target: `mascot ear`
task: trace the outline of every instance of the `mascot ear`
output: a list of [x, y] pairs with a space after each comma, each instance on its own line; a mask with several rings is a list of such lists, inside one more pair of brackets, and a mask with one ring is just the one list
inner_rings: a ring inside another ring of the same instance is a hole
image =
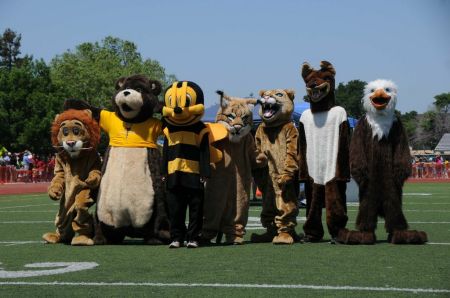
[[259, 93], [260, 97], [262, 97], [266, 91], [267, 90], [260, 90]]
[[287, 94], [289, 98], [293, 101], [295, 97], [295, 90], [293, 89], [284, 89], [284, 90]]
[[321, 61], [320, 66], [322, 71], [326, 71], [331, 72], [334, 76], [336, 73], [336, 72], [333, 66], [330, 62], [326, 61]]
[[246, 99], [246, 103], [248, 107], [251, 110], [249, 111], [253, 111], [253, 110], [255, 106], [255, 105], [259, 103], [259, 100], [255, 98], [248, 98], [250, 99]]
[[216, 92], [220, 97], [220, 104], [221, 108], [226, 108], [229, 104], [229, 98], [223, 91], [219, 90], [216, 91]]
[[56, 123], [60, 114], [56, 114], [53, 122], [55, 122]]
[[123, 87], [125, 82], [127, 78], [126, 77], [123, 77], [119, 78], [116, 82], [115, 87], [116, 91], [122, 88]]
[[152, 94], [155, 94], [153, 95], [157, 96], [161, 93], [162, 89], [162, 86], [160, 82], [156, 80], [149, 80], [149, 82]]
[[302, 77], [306, 83], [306, 79], [309, 74], [314, 70], [307, 62], [304, 62], [302, 66], [301, 73]]
[[92, 115], [92, 111], [89, 109], [85, 109], [84, 111], [83, 109], [83, 113], [84, 113], [89, 116], [89, 118], [93, 119], [91, 118], [93, 118]]

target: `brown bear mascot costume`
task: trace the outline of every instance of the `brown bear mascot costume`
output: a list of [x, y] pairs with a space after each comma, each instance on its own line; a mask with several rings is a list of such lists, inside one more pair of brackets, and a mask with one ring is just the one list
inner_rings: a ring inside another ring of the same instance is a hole
[[400, 120], [395, 114], [395, 108], [397, 97], [397, 88], [393, 82], [385, 80], [376, 80], [366, 85], [364, 92], [363, 106], [367, 113], [357, 124], [352, 139], [350, 149], [350, 162], [351, 174], [359, 186], [359, 211], [356, 222], [357, 231], [351, 231], [341, 230], [337, 241], [348, 244], [374, 244], [376, 240], [375, 233], [378, 215], [385, 218], [385, 227], [389, 235], [388, 241], [395, 244], [424, 244], [427, 240], [427, 235], [424, 231], [408, 230], [408, 225], [402, 210], [402, 187], [411, 172], [411, 159], [407, 136]]
[[305, 192], [307, 200], [307, 219], [303, 227], [305, 233], [304, 242], [317, 242], [321, 240], [324, 234], [321, 218], [323, 205], [326, 209], [326, 221], [331, 238], [331, 243], [335, 243], [335, 239], [341, 229], [344, 229], [348, 219], [346, 213], [346, 184], [350, 178], [348, 158], [349, 136], [349, 127], [346, 112], [342, 107], [335, 105], [335, 70], [331, 63], [322, 60], [319, 70], [315, 70], [307, 63], [303, 64], [301, 73], [305, 82], [311, 108], [302, 113], [299, 125], [299, 175], [300, 181], [305, 183]]

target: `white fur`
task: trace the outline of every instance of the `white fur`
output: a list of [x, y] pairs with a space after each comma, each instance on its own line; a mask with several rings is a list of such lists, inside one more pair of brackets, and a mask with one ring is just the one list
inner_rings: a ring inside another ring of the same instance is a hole
[[83, 142], [81, 140], [77, 140], [76, 142], [75, 140], [75, 145], [73, 146], [68, 145], [66, 141], [63, 141], [63, 147], [70, 156], [72, 158], [77, 158], [80, 153], [83, 146]]
[[101, 221], [109, 225], [116, 227], [122, 227], [126, 226], [141, 227], [148, 222], [152, 215], [154, 200], [154, 193], [150, 171], [148, 164], [147, 149], [143, 148], [111, 147], [106, 169], [101, 181], [98, 198], [98, 216]]
[[306, 154], [309, 174], [316, 184], [324, 185], [336, 176], [336, 164], [339, 145], [339, 130], [341, 123], [347, 120], [347, 115], [345, 110], [339, 106], [335, 106], [328, 111], [313, 113], [309, 109], [302, 113], [300, 121], [304, 126], [307, 148]]
[[[381, 140], [384, 136], [387, 137], [394, 121], [395, 121], [395, 108], [397, 100], [397, 86], [392, 81], [388, 80], [381, 79], [377, 79], [377, 80], [370, 82], [365, 86], [364, 93], [363, 102], [363, 106], [367, 113], [366, 116], [368, 122], [372, 129], [372, 134], [373, 138], [378, 137], [378, 140]], [[385, 109], [381, 110], [377, 110], [371, 103], [370, 96], [379, 89], [384, 89], [384, 92], [392, 97]]]
[[[115, 101], [118, 106], [121, 113], [125, 118], [130, 119], [134, 118], [140, 112], [141, 108], [143, 105], [143, 101], [141, 93], [136, 91], [137, 90], [129, 89], [125, 89], [117, 94], [115, 98]], [[131, 111], [124, 111], [122, 108], [122, 104], [126, 104], [133, 110]], [[128, 95], [124, 95], [127, 94], [128, 92]]]

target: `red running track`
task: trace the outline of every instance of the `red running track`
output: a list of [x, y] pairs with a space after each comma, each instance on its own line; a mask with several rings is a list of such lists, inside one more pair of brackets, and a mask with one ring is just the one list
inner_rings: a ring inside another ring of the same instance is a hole
[[35, 193], [46, 193], [48, 188], [50, 184], [49, 182], [40, 182], [36, 183], [14, 183], [0, 184], [0, 195], [26, 194]]

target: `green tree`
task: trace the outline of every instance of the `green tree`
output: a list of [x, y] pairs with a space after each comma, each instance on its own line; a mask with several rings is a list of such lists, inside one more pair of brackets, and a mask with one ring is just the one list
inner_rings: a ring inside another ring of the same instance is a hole
[[135, 74], [144, 74], [150, 78], [160, 80], [165, 87], [176, 77], [167, 75], [164, 68], [160, 65], [158, 61], [149, 59], [142, 59], [141, 54], [137, 51], [137, 47], [134, 43], [109, 36], [100, 42], [90, 43], [83, 43], [77, 46], [74, 52], [68, 51], [54, 58], [51, 62], [51, 78], [63, 97], [83, 99], [96, 106], [110, 107], [110, 99], [114, 92], [115, 83], [118, 78]]
[[364, 93], [364, 89], [366, 82], [359, 80], [352, 80], [345, 84], [340, 82], [338, 86], [335, 91], [336, 100], [336, 104], [342, 106], [346, 110], [348, 115], [352, 117], [359, 118], [364, 114], [364, 111], [361, 103]]
[[0, 127], [1, 143], [7, 146], [9, 150], [17, 152], [29, 149], [33, 152], [42, 154], [53, 152], [50, 141], [50, 126], [56, 112], [62, 108], [62, 101], [55, 97], [54, 93], [54, 89], [50, 79], [50, 69], [43, 60], [34, 61], [32, 60], [26, 60], [20, 67], [14, 66], [9, 70], [5, 68], [0, 69]]
[[415, 134], [418, 124], [417, 118], [419, 114], [415, 111], [411, 111], [404, 114], [400, 114], [400, 117], [407, 134], [409, 141], [409, 142], [412, 147], [415, 143], [416, 139], [416, 134]]
[[8, 27], [0, 38], [0, 68], [6, 68], [7, 70], [11, 70], [13, 66], [17, 64], [21, 64], [25, 60], [31, 59], [30, 57], [20, 58], [21, 34], [18, 34], [9, 28]]
[[434, 97], [435, 100], [434, 105], [436, 106], [437, 110], [441, 112], [446, 113], [450, 112], [450, 92], [448, 93], [442, 93]]

